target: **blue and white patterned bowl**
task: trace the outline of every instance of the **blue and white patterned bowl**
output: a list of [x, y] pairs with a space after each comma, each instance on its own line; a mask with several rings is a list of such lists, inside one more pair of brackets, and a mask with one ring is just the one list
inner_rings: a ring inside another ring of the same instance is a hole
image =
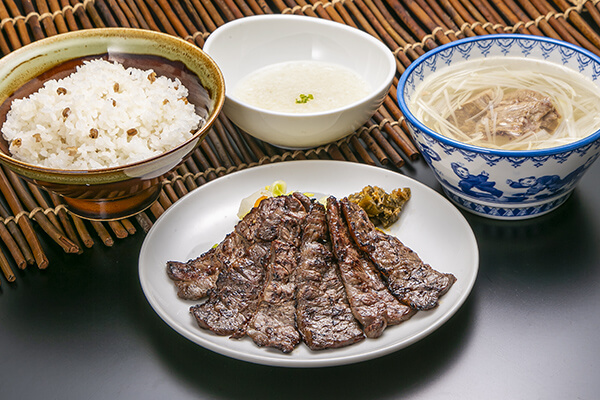
[[540, 150], [514, 151], [503, 151], [468, 145], [448, 138], [428, 128], [411, 113], [407, 106], [417, 87], [427, 76], [454, 63], [486, 57], [524, 57], [529, 59], [544, 60], [567, 67], [587, 77], [600, 87], [600, 58], [588, 51], [572, 44], [543, 37], [515, 34], [500, 34], [462, 39], [427, 52], [408, 67], [399, 81], [397, 93], [399, 105], [415, 141], [447, 196], [459, 206], [473, 213], [496, 219], [515, 220], [535, 217], [550, 212], [565, 202], [584, 173], [600, 155], [600, 131], [571, 144]]

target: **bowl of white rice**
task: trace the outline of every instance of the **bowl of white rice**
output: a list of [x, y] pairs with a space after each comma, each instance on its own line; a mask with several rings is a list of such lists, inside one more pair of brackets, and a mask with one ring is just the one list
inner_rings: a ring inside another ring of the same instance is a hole
[[131, 216], [150, 206], [160, 194], [162, 178], [185, 160], [205, 137], [224, 104], [225, 92], [223, 75], [214, 60], [198, 47], [174, 36], [145, 30], [122, 28], [103, 28], [66, 33], [35, 42], [11, 53], [0, 60], [0, 162], [23, 178], [60, 195], [71, 212], [86, 219], [116, 219]]
[[396, 58], [389, 48], [378, 39], [358, 29], [336, 22], [304, 16], [275, 14], [245, 17], [224, 24], [210, 34], [203, 48], [219, 65], [223, 73], [226, 85], [226, 101], [223, 110], [227, 117], [243, 131], [261, 140], [282, 148], [301, 149], [316, 147], [340, 140], [353, 133], [368, 121], [381, 105], [388, 93], [396, 72]]

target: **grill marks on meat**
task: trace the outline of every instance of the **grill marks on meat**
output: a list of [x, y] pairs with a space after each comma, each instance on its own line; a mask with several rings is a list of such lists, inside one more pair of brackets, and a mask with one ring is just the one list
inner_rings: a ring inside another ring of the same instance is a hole
[[295, 296], [296, 285], [293, 278], [297, 263], [297, 246], [277, 239], [272, 242], [271, 249], [272, 260], [267, 267], [267, 279], [261, 301], [255, 314], [250, 321], [247, 334], [257, 345], [277, 348], [286, 354], [290, 352], [301, 342], [301, 337], [295, 326], [296, 301]]
[[342, 208], [352, 235], [359, 248], [368, 254], [386, 280], [389, 290], [403, 303], [417, 310], [428, 310], [437, 307], [439, 297], [446, 293], [457, 279], [451, 274], [441, 273], [422, 261], [417, 254], [395, 237], [384, 233], [376, 228], [368, 218], [365, 212], [357, 205], [345, 199], [341, 199]]
[[[261, 227], [255, 230], [256, 234], [262, 238], [271, 238], [270, 234], [275, 230], [277, 238], [271, 241], [271, 259], [266, 266], [267, 281], [256, 313], [250, 322], [247, 333], [257, 345], [277, 348], [286, 354], [290, 352], [301, 342], [301, 337], [295, 326], [295, 285], [294, 274], [297, 264], [298, 247], [300, 243], [301, 224], [306, 216], [306, 212], [304, 203], [309, 199], [305, 196], [298, 194], [294, 196], [281, 197], [284, 209], [275, 211], [267, 201], [263, 213], [269, 213], [262, 224], [253, 223], [248, 226], [266, 225], [270, 227], [266, 230]], [[271, 225], [277, 228], [272, 230]]]
[[210, 290], [208, 300], [204, 303], [190, 307], [190, 310], [200, 327], [210, 330], [220, 335], [230, 335], [234, 337], [240, 337], [244, 335], [247, 324], [254, 314], [259, 303], [265, 278], [264, 266], [250, 258], [248, 254], [254, 245], [250, 245], [239, 235], [233, 233], [228, 236], [231, 240], [223, 241], [229, 245], [221, 253], [223, 266], [216, 282], [215, 288]]
[[[280, 196], [263, 201], [235, 226], [235, 230], [218, 246], [220, 259], [223, 264], [214, 289], [210, 290], [208, 299], [205, 303], [189, 308], [199, 325], [220, 335], [230, 335], [234, 338], [245, 336], [248, 325], [262, 303], [262, 315], [269, 310], [268, 301], [278, 298], [272, 294], [278, 289], [271, 286], [265, 297], [263, 296], [268, 270], [274, 271], [285, 261], [280, 258], [280, 249], [287, 245], [297, 249], [302, 221], [306, 215], [303, 204], [296, 198], [291, 196]], [[269, 327], [261, 327], [257, 320], [252, 332], [259, 342], [263, 342], [257, 327], [268, 331]], [[275, 246], [276, 252], [271, 254], [274, 240], [279, 240]], [[272, 324], [277, 313], [270, 315]], [[283, 344], [273, 344], [273, 345], [288, 348]]]
[[214, 287], [218, 276], [221, 264], [219, 258], [217, 249], [213, 248], [199, 257], [185, 262], [171, 261], [167, 262], [167, 274], [174, 282], [177, 289], [177, 295], [181, 298], [188, 300], [198, 300], [206, 296], [209, 290]]
[[278, 238], [284, 240], [299, 241], [300, 223], [306, 215], [306, 210], [300, 200], [294, 196], [279, 196], [266, 199], [260, 202], [258, 206], [252, 209], [236, 226], [235, 231], [250, 242], [258, 242], [256, 241], [270, 242]]
[[335, 256], [338, 261], [339, 270], [354, 316], [362, 325], [365, 335], [370, 338], [376, 338], [380, 336], [388, 325], [395, 325], [411, 317], [416, 312], [408, 306], [403, 304], [391, 294], [383, 282], [377, 270], [368, 257], [357, 248], [349, 232], [340, 210], [339, 202], [333, 197], [329, 197], [327, 203], [327, 219]]
[[299, 259], [296, 276], [297, 288], [296, 323], [304, 341], [310, 349], [315, 350], [344, 347], [360, 341], [364, 339], [364, 335], [350, 308], [344, 287], [338, 276], [329, 238], [325, 206], [314, 202], [304, 224]]

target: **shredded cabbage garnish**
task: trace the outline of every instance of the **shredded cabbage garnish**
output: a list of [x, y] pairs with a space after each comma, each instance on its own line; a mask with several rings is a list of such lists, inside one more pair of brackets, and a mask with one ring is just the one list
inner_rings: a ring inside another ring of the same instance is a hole
[[275, 197], [287, 194], [287, 186], [286, 182], [281, 180], [277, 180], [270, 185], [263, 188], [242, 199], [239, 208], [237, 215], [238, 218], [241, 219], [264, 199], [271, 197]]

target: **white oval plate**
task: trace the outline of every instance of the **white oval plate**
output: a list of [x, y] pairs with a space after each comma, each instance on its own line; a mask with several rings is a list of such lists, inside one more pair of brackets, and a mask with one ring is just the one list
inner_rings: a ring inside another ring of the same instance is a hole
[[[293, 367], [319, 367], [354, 363], [382, 356], [405, 347], [427, 336], [448, 320], [462, 305], [471, 291], [477, 276], [479, 257], [476, 239], [469, 225], [460, 212], [447, 200], [429, 187], [402, 175], [382, 168], [347, 162], [310, 160], [283, 162], [251, 168], [230, 174], [210, 182], [191, 192], [176, 202], [157, 220], [145, 238], [139, 257], [139, 273], [141, 285], [147, 299], [157, 314], [176, 331], [190, 340], [208, 349], [229, 357], [265, 365]], [[234, 227], [237, 222], [236, 214], [242, 198], [275, 181], [286, 180], [289, 190], [327, 194], [340, 198], [361, 190], [365, 185], [376, 185], [388, 191], [401, 187], [410, 187], [412, 195], [399, 220], [389, 230], [436, 270], [453, 273], [458, 279], [436, 309], [418, 313], [411, 319], [399, 325], [387, 328], [379, 339], [368, 339], [345, 348], [320, 351], [312, 351], [302, 343], [291, 354], [284, 354], [277, 350], [257, 347], [250, 338], [230, 339], [199, 328], [188, 308], [199, 301], [186, 301], [177, 297], [175, 286], [166, 273], [166, 261], [185, 261], [196, 257], [223, 239]]]

